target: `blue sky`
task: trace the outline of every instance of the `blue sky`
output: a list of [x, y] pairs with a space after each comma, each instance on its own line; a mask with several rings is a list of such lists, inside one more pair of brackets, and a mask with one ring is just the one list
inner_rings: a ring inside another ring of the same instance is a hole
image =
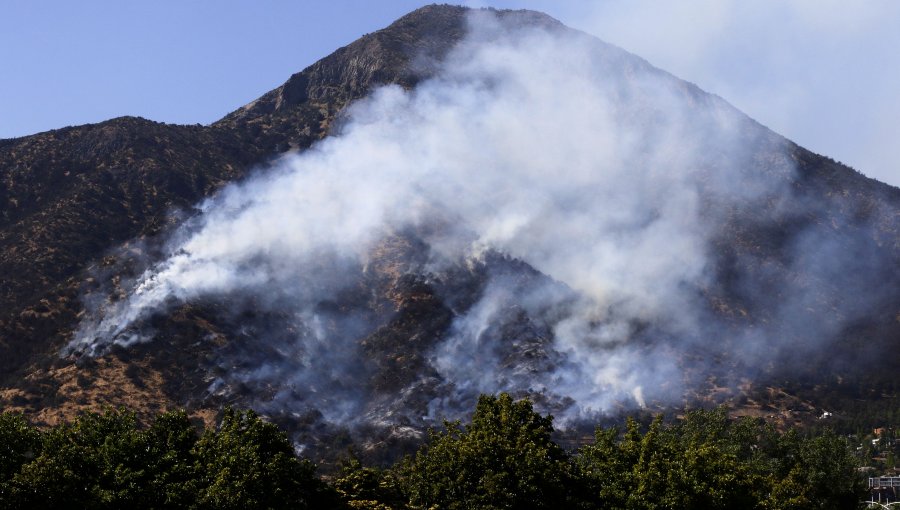
[[[87, 0], [82, 2], [13, 0], [0, 4], [0, 138], [16, 137], [64, 126], [96, 122], [122, 115], [135, 115], [171, 123], [209, 123], [282, 83], [293, 73], [364, 34], [378, 29], [425, 2], [400, 0], [378, 2], [360, 0], [306, 1], [188, 1], [132, 2]], [[879, 180], [900, 186], [900, 2], [889, 0], [842, 1], [834, 0], [766, 0], [600, 1], [498, 0], [463, 2], [468, 5], [536, 9], [644, 57], [652, 63], [721, 96], [762, 123], [814, 151], [831, 156]]]

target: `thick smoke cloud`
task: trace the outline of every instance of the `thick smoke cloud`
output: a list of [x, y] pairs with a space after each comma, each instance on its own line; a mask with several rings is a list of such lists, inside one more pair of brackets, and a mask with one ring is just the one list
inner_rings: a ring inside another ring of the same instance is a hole
[[[442, 62], [440, 73], [411, 90], [384, 86], [350, 108], [334, 136], [199, 205], [200, 212], [167, 241], [166, 256], [148, 266], [119, 299], [90, 306], [67, 351], [100, 355], [112, 346], [153, 341], [148, 319], [189, 301], [252, 296], [255, 307], [280, 311], [296, 324], [292, 338], [273, 340], [262, 329], [246, 333], [252, 339], [240, 352], [241, 368], [224, 370], [208, 389], [212, 395], [233, 382], [264, 382], [279, 389], [258, 404], [274, 412], [314, 406], [330, 421], [392, 422], [392, 404], [422, 391], [428, 404], [410, 414], [436, 419], [454, 416], [480, 392], [512, 391], [542, 396], [558, 405], [563, 419], [605, 412], [618, 405], [644, 405], [681, 399], [684, 378], [677, 347], [699, 343], [717, 326], [704, 305], [703, 290], [713, 286], [711, 246], [734, 205], [771, 202], [794, 170], [784, 142], [727, 105], [619, 50], [584, 35], [556, 27], [514, 28], [484, 11], [470, 19], [470, 35]], [[460, 268], [489, 267], [493, 257], [522, 261], [543, 274], [525, 280], [485, 270], [486, 282], [472, 302], [463, 304], [450, 285], [442, 291], [454, 314], [450, 326], [425, 353], [428, 373], [390, 397], [360, 396], [373, 370], [357, 342], [386, 320], [357, 306], [335, 311], [323, 306], [369, 292], [358, 285], [371, 274], [384, 239], [411, 232], [423, 243], [422, 261], [408, 270], [438, 281]], [[752, 338], [756, 351], [765, 352], [764, 339]]]

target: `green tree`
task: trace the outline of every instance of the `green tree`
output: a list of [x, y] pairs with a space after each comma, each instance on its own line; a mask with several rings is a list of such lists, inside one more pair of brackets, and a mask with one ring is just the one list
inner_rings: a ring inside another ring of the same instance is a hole
[[42, 445], [41, 433], [27, 422], [25, 418], [19, 413], [3, 412], [0, 416], [0, 508], [12, 507], [13, 489], [11, 483], [14, 476], [20, 472], [21, 468], [40, 454]]
[[31, 462], [23, 466], [12, 482], [12, 497], [22, 506], [34, 508], [101, 508], [148, 507], [151, 492], [147, 469], [148, 459], [143, 437], [137, 432], [134, 414], [123, 410], [108, 409], [103, 413], [87, 413], [79, 417], [74, 423], [59, 425], [45, 434], [41, 454]]
[[528, 400], [515, 401], [506, 393], [499, 396], [482, 396], [478, 401], [471, 423], [464, 428], [458, 423], [446, 423], [446, 432], [432, 432], [429, 445], [421, 450], [400, 469], [403, 484], [412, 504], [417, 507], [429, 508], [532, 509], [565, 507], [569, 501], [567, 490], [572, 481], [566, 453], [551, 439], [553, 417], [536, 414]]
[[754, 454], [756, 442], [761, 431], [759, 423], [749, 419], [729, 420], [725, 407], [712, 410], [696, 410], [688, 412], [683, 420], [666, 430], [667, 442], [670, 446], [670, 470], [664, 498], [670, 508], [747, 509], [754, 508], [765, 490], [765, 479], [760, 470], [761, 466]]
[[635, 481], [633, 471], [640, 455], [642, 436], [637, 422], [628, 417], [624, 434], [620, 439], [620, 430], [615, 427], [605, 429], [600, 427], [596, 428], [594, 444], [583, 447], [574, 458], [575, 467], [584, 483], [586, 491], [584, 499], [601, 508], [614, 509], [625, 509], [629, 496], [635, 489]]
[[808, 497], [812, 504], [810, 508], [821, 509], [841, 509], [854, 507], [867, 494], [863, 478], [856, 471], [857, 463], [848, 443], [845, 439], [829, 431], [819, 436], [805, 439], [800, 446], [798, 465], [804, 474], [802, 478]]
[[658, 417], [643, 435], [631, 420], [623, 436], [615, 429], [597, 429], [595, 443], [581, 449], [574, 462], [593, 495], [593, 503], [602, 508], [637, 509], [815, 509], [852, 508], [862, 496], [861, 478], [857, 475], [854, 457], [846, 441], [831, 433], [825, 432], [813, 438], [803, 439], [795, 432], [780, 434], [770, 426], [748, 418], [731, 420], [724, 409], [691, 411], [677, 424], [666, 425]]
[[298, 459], [286, 435], [273, 424], [264, 421], [253, 411], [239, 412], [227, 407], [219, 431], [206, 431], [194, 448], [198, 476], [197, 501], [200, 508], [230, 509], [263, 508], [279, 509], [286, 508], [322, 508], [333, 503], [328, 498], [326, 487], [315, 475], [315, 467], [308, 461]]
[[197, 431], [190, 422], [185, 411], [181, 410], [160, 414], [144, 434], [150, 483], [152, 508], [189, 508], [196, 498], [198, 472], [193, 450], [198, 440]]
[[398, 485], [398, 482], [391, 472], [371, 467], [365, 467], [355, 455], [351, 455], [349, 459], [342, 466], [340, 471], [331, 484], [338, 496], [346, 506], [353, 509], [380, 510], [390, 510], [406, 508], [405, 500]]

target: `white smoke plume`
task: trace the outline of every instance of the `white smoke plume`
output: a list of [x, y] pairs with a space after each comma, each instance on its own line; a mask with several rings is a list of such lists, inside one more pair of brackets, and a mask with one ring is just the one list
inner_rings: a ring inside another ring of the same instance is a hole
[[[420, 412], [436, 419], [457, 412], [456, 402], [484, 392], [515, 391], [567, 398], [566, 417], [608, 411], [618, 404], [633, 405], [681, 396], [682, 373], [671, 342], [698, 342], [708, 318], [696, 301], [711, 279], [710, 243], [732, 202], [748, 203], [774, 193], [773, 186], [794, 171], [782, 141], [724, 103], [616, 48], [579, 33], [551, 28], [511, 28], [487, 12], [478, 12], [470, 19], [470, 35], [445, 59], [437, 75], [411, 90], [386, 85], [351, 107], [335, 135], [240, 184], [234, 184], [200, 206], [201, 212], [168, 240], [166, 258], [150, 265], [120, 300], [90, 308], [67, 351], [100, 355], [113, 346], [152, 341], [153, 333], [141, 322], [178, 304], [211, 297], [256, 295], [258, 305], [286, 308], [299, 326], [292, 345], [278, 345], [280, 360], [261, 358], [232, 378], [269, 381], [282, 388], [270, 405], [291, 405], [287, 393], [301, 388], [307, 405], [318, 406], [329, 420], [341, 421], [370, 412], [374, 421], [389, 414], [353, 396], [353, 385], [369, 370], [356, 343], [375, 323], [363, 316], [324, 314], [319, 304], [352, 292], [371, 261], [373, 251], [386, 236], [409, 231], [419, 232], [427, 246], [422, 274], [439, 275], [451, 268], [482, 263], [492, 253], [523, 261], [549, 278], [527, 284], [493, 276], [472, 305], [457, 310], [447, 334], [425, 356], [437, 385], [447, 390]], [[497, 325], [515, 323], [520, 311], [532, 320], [528, 345], [496, 346]], [[533, 369], [509, 361], [531, 348], [542, 349], [542, 365]], [[268, 340], [259, 334], [259, 353]]]

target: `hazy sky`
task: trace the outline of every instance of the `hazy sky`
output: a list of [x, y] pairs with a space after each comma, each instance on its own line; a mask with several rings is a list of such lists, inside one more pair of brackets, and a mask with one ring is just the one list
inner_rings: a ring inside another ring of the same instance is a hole
[[[122, 115], [135, 115], [172, 123], [209, 123], [282, 83], [293, 73], [364, 34], [381, 28], [424, 2], [408, 0], [256, 1], [123, 2], [115, 1], [54, 1], [32, 2], [11, 0], [0, 4], [0, 138], [15, 137], [64, 126], [96, 122]], [[763, 0], [603, 1], [498, 0], [464, 2], [470, 5], [537, 9], [641, 56], [654, 64], [719, 95], [764, 124], [808, 148], [841, 161], [870, 176], [897, 186], [900, 180], [900, 1], [884, 0], [850, 2], [835, 0]]]

